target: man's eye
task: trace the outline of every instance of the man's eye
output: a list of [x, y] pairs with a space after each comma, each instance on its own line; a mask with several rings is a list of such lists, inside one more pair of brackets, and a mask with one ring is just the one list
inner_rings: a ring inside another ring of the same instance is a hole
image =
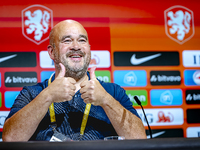
[[65, 42], [71, 42], [71, 40], [70, 39], [66, 39], [66, 40], [63, 41]]
[[80, 39], [79, 42], [86, 42], [86, 40], [84, 39]]

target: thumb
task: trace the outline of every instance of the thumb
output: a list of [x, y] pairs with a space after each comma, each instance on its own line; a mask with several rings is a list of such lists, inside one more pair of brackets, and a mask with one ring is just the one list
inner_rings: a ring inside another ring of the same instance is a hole
[[57, 77], [64, 77], [65, 75], [65, 71], [66, 73], [65, 68], [65, 66], [61, 63], [59, 63], [60, 69], [60, 71]]
[[90, 79], [96, 79], [95, 70], [96, 70], [96, 66], [93, 66], [90, 70]]

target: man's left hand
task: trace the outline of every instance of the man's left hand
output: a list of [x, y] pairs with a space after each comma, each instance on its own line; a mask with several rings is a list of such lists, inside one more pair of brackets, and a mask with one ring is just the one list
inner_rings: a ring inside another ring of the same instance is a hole
[[82, 82], [80, 85], [81, 89], [80, 90], [81, 96], [85, 103], [90, 103], [97, 106], [98, 104], [99, 106], [103, 105], [106, 99], [104, 98], [106, 97], [108, 93], [105, 90], [101, 85], [97, 79], [96, 80], [95, 71], [96, 67], [95, 66], [90, 69], [90, 80]]

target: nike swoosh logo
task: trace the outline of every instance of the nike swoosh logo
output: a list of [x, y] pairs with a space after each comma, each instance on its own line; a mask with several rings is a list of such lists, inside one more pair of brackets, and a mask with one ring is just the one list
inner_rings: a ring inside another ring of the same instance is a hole
[[[165, 133], [165, 131], [163, 131], [156, 133], [152, 134], [152, 138], [158, 137], [159, 136]], [[150, 135], [148, 135], [147, 137], [149, 140], [150, 136]]]
[[17, 54], [13, 54], [15, 55], [12, 55], [0, 58], [0, 64], [2, 62], [10, 59], [17, 56]]
[[136, 58], [136, 54], [133, 54], [130, 61], [131, 61], [131, 64], [136, 65], [140, 64], [155, 58], [160, 56], [162, 54], [160, 53], [153, 55], [141, 58], [136, 59], [138, 58]]

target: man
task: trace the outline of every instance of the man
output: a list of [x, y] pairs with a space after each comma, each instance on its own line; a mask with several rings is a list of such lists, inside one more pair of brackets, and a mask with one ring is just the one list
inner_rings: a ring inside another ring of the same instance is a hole
[[[48, 52], [55, 65], [55, 75], [53, 75], [52, 79], [47, 80], [34, 86], [24, 87], [16, 99], [6, 120], [4, 125], [2, 139], [5, 141], [17, 141], [40, 140], [51, 140], [58, 133], [72, 140], [93, 140], [102, 139], [107, 136], [118, 135], [123, 136], [127, 139], [146, 138], [145, 130], [143, 124], [136, 111], [132, 106], [130, 101], [124, 90], [116, 84], [110, 83], [105, 83], [96, 79], [95, 74], [95, 67], [91, 68], [90, 73], [87, 71], [91, 57], [90, 45], [89, 44], [87, 32], [80, 23], [72, 20], [66, 20], [57, 24], [52, 30], [50, 34], [50, 44], [48, 47]], [[50, 114], [55, 111], [55, 117], [53, 121], [50, 119], [54, 118]], [[87, 114], [83, 115], [86, 109], [89, 116], [87, 119]], [[49, 107], [54, 104], [52, 112]], [[85, 107], [92, 104], [88, 109]]]

